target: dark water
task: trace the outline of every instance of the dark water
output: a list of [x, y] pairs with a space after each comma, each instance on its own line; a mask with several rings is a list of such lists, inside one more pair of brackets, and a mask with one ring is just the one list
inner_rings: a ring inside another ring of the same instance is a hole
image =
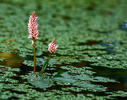
[[123, 69], [117, 69], [107, 68], [99, 66], [94, 66], [93, 72], [94, 70], [96, 72], [95, 76], [100, 76], [107, 77], [112, 79], [116, 79], [115, 80], [119, 82], [117, 83], [99, 83], [97, 84], [101, 84], [107, 87], [109, 87], [107, 88], [111, 91], [115, 91], [120, 90], [127, 91], [127, 76], [126, 78], [127, 74], [127, 70]]

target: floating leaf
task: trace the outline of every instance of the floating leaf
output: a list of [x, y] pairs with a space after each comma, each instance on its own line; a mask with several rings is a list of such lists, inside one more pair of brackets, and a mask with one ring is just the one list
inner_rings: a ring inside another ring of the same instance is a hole
[[52, 83], [51, 79], [47, 76], [43, 75], [44, 76], [40, 76], [40, 74], [36, 72], [32, 73], [31, 73], [27, 79], [29, 83], [36, 87], [36, 88], [40, 88], [45, 89], [51, 86], [52, 84]]

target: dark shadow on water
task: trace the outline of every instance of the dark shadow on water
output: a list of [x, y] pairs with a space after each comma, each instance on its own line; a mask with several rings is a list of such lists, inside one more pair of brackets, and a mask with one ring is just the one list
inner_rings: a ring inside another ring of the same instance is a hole
[[91, 63], [88, 61], [83, 61], [81, 62], [75, 62], [68, 65], [70, 65], [76, 67], [81, 67], [90, 66]]
[[80, 46], [86, 45], [93, 46], [91, 45], [96, 45], [102, 41], [90, 40], [85, 41], [87, 42], [80, 42], [76, 44]]
[[120, 90], [127, 91], [127, 70], [123, 69], [114, 69], [101, 66], [93, 66], [93, 67], [92, 71], [97, 72], [93, 75], [96, 76], [106, 77], [112, 79], [113, 79], [119, 82], [115, 83], [117, 82], [110, 82], [106, 83], [98, 82], [95, 84], [100, 84], [104, 86], [109, 87], [107, 88], [111, 91], [116, 91]]
[[88, 28], [87, 30], [91, 32], [96, 32], [102, 34], [109, 34], [110, 33], [111, 34], [114, 30], [102, 31], [98, 29], [94, 29]]
[[13, 96], [9, 98], [7, 99], [9, 100], [19, 100], [19, 98], [14, 96]]

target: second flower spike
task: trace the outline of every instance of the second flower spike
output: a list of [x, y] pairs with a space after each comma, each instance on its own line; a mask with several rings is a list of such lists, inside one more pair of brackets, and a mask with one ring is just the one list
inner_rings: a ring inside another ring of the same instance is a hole
[[49, 44], [49, 48], [48, 49], [49, 53], [55, 53], [55, 52], [58, 47], [58, 45], [56, 45], [55, 39], [56, 41], [55, 37], [52, 42]]

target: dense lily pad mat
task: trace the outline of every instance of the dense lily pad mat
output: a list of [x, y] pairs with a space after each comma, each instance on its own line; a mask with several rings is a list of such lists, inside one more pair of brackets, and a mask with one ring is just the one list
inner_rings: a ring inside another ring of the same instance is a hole
[[[38, 100], [86, 100], [96, 99], [98, 100], [111, 99], [125, 99], [127, 96], [126, 78], [127, 74], [127, 33], [126, 29], [121, 28], [120, 25], [127, 20], [127, 13], [126, 15], [127, 5], [126, 7], [127, 1], [125, 0], [106, 0], [102, 2], [101, 0], [61, 0], [30, 0], [32, 1], [26, 0], [5, 0], [0, 0], [0, 56], [0, 99], [16, 99], [27, 100], [31, 99]], [[27, 38], [28, 36], [27, 26], [29, 15], [35, 10], [38, 17], [39, 31], [39, 38], [36, 43], [37, 54], [37, 72], [40, 71], [45, 61], [49, 57], [48, 50], [48, 43], [51, 42], [52, 38], [56, 37], [56, 41], [59, 46], [58, 50], [56, 52], [50, 61], [49, 65], [44, 73], [46, 81], [45, 79], [39, 76], [34, 74], [31, 76], [33, 69], [33, 49], [31, 45], [31, 40]]]

